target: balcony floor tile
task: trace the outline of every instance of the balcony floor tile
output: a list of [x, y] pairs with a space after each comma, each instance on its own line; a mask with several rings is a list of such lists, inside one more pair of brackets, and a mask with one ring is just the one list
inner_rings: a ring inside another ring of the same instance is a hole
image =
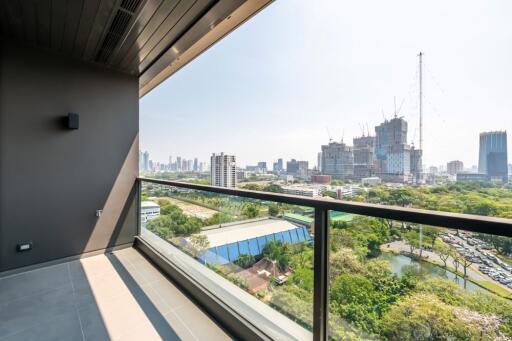
[[133, 248], [128, 248], [108, 254], [96, 256], [0, 278], [0, 341], [29, 340], [199, 340], [207, 338], [213, 340], [227, 340], [231, 339], [211, 318], [202, 311], [179, 289]]

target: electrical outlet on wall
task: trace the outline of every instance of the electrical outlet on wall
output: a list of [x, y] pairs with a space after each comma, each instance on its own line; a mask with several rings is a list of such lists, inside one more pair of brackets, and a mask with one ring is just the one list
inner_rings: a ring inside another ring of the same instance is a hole
[[16, 248], [17, 252], [21, 252], [30, 251], [32, 248], [32, 242], [25, 242], [27, 243], [23, 243], [17, 244]]

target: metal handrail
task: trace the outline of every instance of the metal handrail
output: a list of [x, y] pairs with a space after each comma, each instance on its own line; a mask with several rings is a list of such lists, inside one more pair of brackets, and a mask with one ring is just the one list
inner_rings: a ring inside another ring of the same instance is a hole
[[330, 210], [361, 215], [441, 227], [460, 229], [475, 232], [512, 237], [512, 219], [446, 212], [396, 206], [356, 202], [319, 198], [312, 198], [294, 195], [228, 188], [182, 182], [138, 177], [140, 181], [189, 189], [216, 193], [241, 197], [311, 207], [323, 210]]
[[328, 337], [328, 304], [329, 242], [328, 223], [330, 210], [361, 215], [441, 227], [459, 229], [475, 232], [512, 237], [512, 219], [501, 218], [418, 209], [414, 208], [325, 199], [321, 198], [313, 198], [277, 193], [218, 187], [175, 181], [163, 180], [139, 177], [139, 187], [144, 182], [228, 195], [267, 201], [278, 202], [315, 208], [314, 255], [314, 281], [313, 304], [313, 337], [315, 341], [326, 341]]

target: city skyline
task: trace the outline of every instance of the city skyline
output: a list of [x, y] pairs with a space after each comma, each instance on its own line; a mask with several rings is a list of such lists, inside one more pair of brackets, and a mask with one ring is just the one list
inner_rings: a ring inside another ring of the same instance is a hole
[[[332, 10], [319, 12], [323, 2], [315, 6], [283, 0], [275, 3], [245, 25], [209, 50], [141, 100], [141, 150], [150, 150], [156, 159], [165, 160], [168, 154], [185, 154], [207, 159], [212, 151], [220, 151], [237, 156], [239, 165], [255, 164], [259, 161], [274, 161], [279, 158], [305, 160], [315, 165], [319, 146], [327, 143], [329, 139], [350, 141], [369, 126], [393, 117], [395, 110], [394, 97], [399, 116], [404, 116], [410, 127], [409, 143], [419, 144], [419, 126], [417, 88], [418, 51], [425, 51], [424, 100], [424, 162], [425, 166], [445, 164], [453, 160], [461, 160], [469, 167], [478, 164], [478, 137], [481, 131], [512, 130], [512, 101], [507, 90], [512, 88], [512, 71], [506, 67], [512, 55], [512, 49], [507, 43], [512, 37], [510, 31], [501, 29], [508, 23], [505, 7], [512, 9], [512, 4], [500, 2], [481, 4], [475, 1], [465, 2], [465, 10], [456, 27], [452, 24], [457, 5], [436, 1], [426, 5], [416, 1], [394, 1], [390, 4], [368, 3], [331, 2]], [[436, 27], [431, 26], [431, 17], [436, 17]], [[213, 96], [211, 88], [219, 89]]]

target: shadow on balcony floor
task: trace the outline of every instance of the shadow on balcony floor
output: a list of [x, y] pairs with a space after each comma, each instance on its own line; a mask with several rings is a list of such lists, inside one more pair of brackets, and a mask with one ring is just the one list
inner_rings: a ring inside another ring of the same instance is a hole
[[211, 318], [204, 313], [151, 264], [134, 249], [128, 248], [111, 253], [51, 266], [6, 277], [0, 279], [0, 340], [165, 340], [226, 340], [230, 338]]

